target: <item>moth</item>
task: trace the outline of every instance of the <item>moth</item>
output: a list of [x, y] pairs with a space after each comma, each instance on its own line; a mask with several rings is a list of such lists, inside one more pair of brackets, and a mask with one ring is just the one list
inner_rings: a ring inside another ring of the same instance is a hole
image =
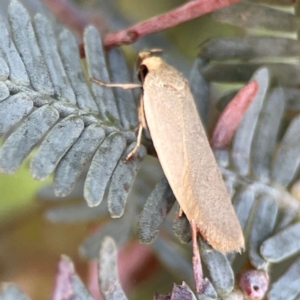
[[165, 62], [158, 54], [159, 50], [155, 49], [139, 53], [137, 64], [137, 75], [142, 84], [107, 84], [95, 79], [92, 80], [103, 85], [127, 88], [141, 87], [141, 93], [139, 111], [139, 128], [136, 148], [140, 145], [143, 128], [148, 128], [160, 163], [173, 192], [182, 210], [190, 222], [194, 222], [197, 230], [208, 243], [215, 249], [223, 253], [239, 251], [244, 247], [244, 239], [239, 222], [236, 216], [219, 169], [209, 143], [198, 113], [187, 81], [180, 72]]

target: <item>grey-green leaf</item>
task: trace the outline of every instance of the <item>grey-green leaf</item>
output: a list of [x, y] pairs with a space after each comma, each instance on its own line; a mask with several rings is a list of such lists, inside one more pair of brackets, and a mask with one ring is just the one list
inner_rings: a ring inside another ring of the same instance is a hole
[[9, 98], [7, 97], [11, 94], [10, 93], [9, 89], [5, 83], [5, 82], [0, 81], [0, 102], [7, 98]]
[[269, 56], [273, 57], [284, 56], [299, 56], [299, 42], [296, 40], [287, 38], [266, 36], [247, 36], [239, 37], [235, 36], [231, 37], [217, 38], [212, 38], [205, 42], [201, 47], [200, 56], [206, 59], [215, 59], [219, 60], [228, 59], [242, 59], [246, 60], [258, 57], [265, 57]]
[[208, 124], [208, 109], [210, 94], [210, 84], [203, 76], [201, 72], [203, 68], [207, 65], [208, 62], [201, 58], [197, 58], [194, 63], [193, 67], [191, 71], [189, 82], [190, 82], [190, 86], [197, 108], [200, 118], [205, 128], [207, 128]]
[[[136, 127], [138, 122], [137, 117], [137, 109], [134, 97], [132, 90], [126, 90], [119, 88], [115, 88], [113, 89], [115, 96], [120, 116], [121, 123], [124, 128], [127, 129]], [[108, 57], [110, 73], [111, 80], [113, 83], [130, 82], [130, 78], [128, 68], [123, 54], [120, 49], [116, 48], [111, 48], [108, 53]]]
[[33, 107], [33, 103], [30, 98], [24, 93], [20, 93], [9, 97], [9, 98], [4, 101], [0, 102], [0, 136], [6, 132], [26, 116], [32, 111]]
[[179, 216], [180, 210], [179, 204], [177, 202], [177, 207], [173, 223], [173, 231], [174, 235], [178, 238], [181, 243], [186, 244], [191, 242], [191, 237], [192, 239], [191, 232], [191, 227], [189, 221], [184, 213], [183, 212], [181, 216]]
[[285, 133], [277, 151], [276, 156], [273, 163], [271, 174], [272, 180], [286, 187], [293, 179], [297, 173], [298, 167], [300, 163], [300, 137], [299, 132], [300, 120], [300, 116], [298, 116], [293, 119]]
[[75, 38], [71, 32], [65, 29], [59, 34], [60, 48], [60, 52], [63, 63], [70, 82], [75, 93], [78, 107], [89, 112], [98, 113], [98, 109], [94, 99], [90, 92], [86, 81], [85, 80], [83, 72], [81, 65], [80, 60], [78, 49], [78, 45]]
[[176, 200], [167, 180], [164, 176], [156, 185], [154, 189], [151, 193], [146, 202], [140, 215], [138, 225], [138, 235], [140, 242], [148, 244], [154, 241], [158, 234], [161, 226], [164, 221], [166, 216], [169, 212], [173, 206]]
[[63, 65], [61, 59], [59, 55], [56, 41], [53, 30], [49, 22], [45, 17], [38, 13], [34, 18], [34, 27], [36, 35], [36, 38], [49, 73], [53, 85], [54, 91], [54, 95], [59, 99], [63, 98], [64, 100], [74, 104], [76, 104], [76, 100], [74, 92], [71, 86]]
[[16, 49], [14, 42], [11, 39], [1, 15], [0, 16], [0, 52], [3, 58], [8, 66], [9, 70], [7, 69], [5, 65], [1, 64], [1, 77], [4, 78], [8, 75], [8, 70], [9, 72], [9, 79], [16, 84], [24, 86], [28, 86], [30, 84], [26, 69], [20, 56]]
[[251, 167], [253, 175], [256, 179], [266, 183], [270, 181], [270, 172], [272, 161], [272, 159], [276, 143], [281, 120], [285, 110], [284, 96], [283, 91], [281, 87], [277, 87], [272, 90], [270, 94], [266, 103], [262, 109], [260, 118], [258, 123], [256, 127], [256, 134], [253, 139], [252, 145], [251, 158]]
[[30, 166], [30, 171], [33, 178], [40, 180], [44, 179], [53, 172], [56, 166], [60, 160], [72, 145], [78, 138], [82, 131], [84, 127], [83, 120], [72, 115], [62, 120], [53, 127], [53, 128], [47, 135], [34, 155], [31, 161]]
[[258, 84], [258, 89], [256, 94], [252, 102], [249, 106], [242, 119], [236, 131], [233, 141], [231, 154], [232, 160], [232, 164], [241, 175], [245, 175], [248, 173], [250, 165], [250, 154], [252, 143], [253, 138], [255, 130], [261, 109], [267, 93], [269, 85], [269, 73], [267, 68], [261, 68], [253, 75], [252, 80], [256, 80]]
[[85, 183], [84, 190], [84, 195], [87, 202], [89, 206], [96, 206], [100, 204], [103, 198], [108, 182], [111, 177], [114, 170], [125, 148], [126, 144], [126, 140], [120, 133], [114, 132], [109, 135], [104, 141], [96, 152], [94, 156], [89, 170], [87, 176]]
[[84, 129], [80, 136], [77, 140], [63, 157], [57, 166], [54, 177], [54, 188], [56, 196], [65, 196], [69, 194], [72, 190], [76, 182], [83, 170], [86, 165], [91, 159], [94, 153], [99, 146], [105, 138], [105, 133], [102, 127], [96, 124], [93, 124]]
[[233, 198], [233, 206], [234, 208], [240, 224], [243, 231], [245, 231], [247, 223], [248, 222], [255, 199], [255, 193], [253, 188], [252, 188], [250, 184], [249, 186], [239, 188], [236, 191]]
[[268, 261], [274, 263], [279, 262], [299, 252], [300, 250], [300, 223], [298, 222], [282, 230], [264, 241], [260, 248], [260, 252], [263, 257]]
[[99, 273], [100, 289], [103, 296], [105, 300], [126, 300], [127, 298], [121, 286], [118, 278], [117, 261], [117, 250], [116, 245], [112, 238], [108, 237], [104, 237], [99, 254]]
[[32, 112], [23, 122], [8, 138], [0, 150], [0, 168], [1, 172], [8, 173], [12, 173], [16, 171], [22, 162], [25, 158], [30, 152], [33, 148], [42, 138], [47, 132], [57, 121], [59, 117], [57, 110], [46, 105]]
[[252, 28], [269, 29], [269, 30], [289, 32], [293, 31], [297, 31], [299, 23], [295, 15], [282, 11], [268, 7], [244, 1], [226, 7], [215, 11], [212, 13], [213, 18], [220, 22], [239, 26], [247, 29]]
[[[88, 26], [84, 32], [84, 42], [86, 58], [88, 68], [89, 76], [100, 80], [106, 82], [110, 82], [102, 46], [102, 42], [98, 32], [96, 28], [92, 26]], [[98, 109], [102, 117], [111, 122], [119, 122], [119, 115], [117, 107], [113, 93], [111, 88], [104, 87], [92, 82], [91, 85], [92, 89]]]
[[294, 87], [300, 85], [300, 66], [295, 64], [283, 63], [271, 63], [266, 62], [262, 63], [220, 63], [210, 64], [206, 67], [203, 68], [202, 73], [205, 78], [210, 81], [230, 83], [241, 82], [245, 82], [249, 81], [254, 72], [259, 68], [266, 67], [269, 71], [272, 78], [272, 83], [284, 86], [290, 87]]
[[300, 274], [300, 258], [299, 258], [295, 261], [294, 261], [287, 271], [274, 283], [271, 286], [270, 290], [268, 294], [268, 299], [271, 300], [276, 300], [280, 299], [289, 300], [299, 299]]
[[234, 284], [234, 276], [233, 271], [228, 260], [227, 260], [226, 256], [219, 252], [213, 249], [205, 243], [202, 240], [200, 244], [200, 249], [201, 257], [205, 263], [207, 267], [210, 274], [211, 280], [212, 278], [212, 283], [217, 292], [219, 296], [225, 295], [232, 291]]
[[127, 155], [135, 146], [137, 142], [133, 142], [132, 144], [128, 146], [118, 163], [111, 179], [108, 194], [108, 208], [112, 218], [118, 218], [122, 216], [124, 212], [127, 199], [132, 186], [140, 165], [141, 160], [144, 158], [147, 152], [145, 147], [142, 145], [138, 148], [134, 155], [127, 161], [125, 161]]
[[278, 207], [276, 200], [272, 198], [272, 196], [265, 194], [260, 196], [256, 205], [256, 212], [254, 216], [251, 230], [250, 235], [248, 242], [249, 252], [249, 257], [252, 265], [259, 269], [264, 269], [267, 267], [267, 263], [261, 255], [259, 249], [261, 245], [272, 233], [274, 229], [275, 224], [277, 215]]
[[[2, 55], [1, 52], [1, 45], [0, 47], [0, 80], [3, 81], [7, 80], [9, 75], [9, 70], [8, 66], [6, 62], [1, 56]], [[0, 30], [1, 28], [1, 18], [0, 20]], [[1, 36], [0, 38], [0, 43], [1, 41]], [[4, 46], [3, 44], [2, 47]]]
[[84, 222], [96, 220], [105, 215], [109, 215], [105, 206], [106, 205], [100, 205], [97, 207], [89, 208], [85, 202], [83, 203], [66, 206], [58, 206], [48, 209], [45, 213], [45, 218], [55, 223], [57, 222], [68, 223]]
[[36, 40], [33, 28], [31, 22], [30, 17], [27, 11], [21, 3], [16, 0], [12, 0], [9, 5], [9, 20], [11, 25], [13, 37], [17, 48], [21, 56], [29, 76], [32, 87], [37, 91], [41, 92], [42, 94], [53, 95], [54, 91], [46, 65], [42, 56]]

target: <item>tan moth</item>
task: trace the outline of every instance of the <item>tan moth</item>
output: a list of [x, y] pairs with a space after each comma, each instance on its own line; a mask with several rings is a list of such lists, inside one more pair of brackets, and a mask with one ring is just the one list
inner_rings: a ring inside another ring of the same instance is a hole
[[95, 79], [91, 80], [107, 86], [116, 86], [126, 88], [142, 87], [141, 100], [139, 112], [139, 120], [140, 124], [137, 145], [139, 147], [143, 127], [149, 130], [158, 157], [165, 175], [180, 206], [190, 222], [194, 222], [198, 231], [213, 248], [224, 253], [241, 250], [244, 246], [244, 238], [221, 175], [197, 111], [187, 80], [173, 67], [169, 65], [156, 55], [159, 50], [155, 49], [139, 53], [137, 65], [138, 76], [142, 85], [132, 84], [107, 84]]

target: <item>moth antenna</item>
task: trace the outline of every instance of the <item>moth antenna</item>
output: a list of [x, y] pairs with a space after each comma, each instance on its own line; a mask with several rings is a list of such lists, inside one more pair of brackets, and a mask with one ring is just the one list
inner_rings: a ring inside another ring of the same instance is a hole
[[163, 53], [163, 49], [159, 48], [152, 48], [154, 49], [150, 49], [149, 52], [151, 52], [151, 54], [159, 53]]
[[95, 78], [90, 78], [90, 82], [91, 81], [98, 84], [102, 86], [109, 87], [118, 87], [126, 90], [127, 89], [128, 89], [142, 88], [142, 85], [137, 83], [108, 83]]

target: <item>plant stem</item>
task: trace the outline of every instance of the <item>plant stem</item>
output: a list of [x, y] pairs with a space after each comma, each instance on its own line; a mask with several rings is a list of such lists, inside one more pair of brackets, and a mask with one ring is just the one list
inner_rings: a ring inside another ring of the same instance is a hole
[[168, 12], [139, 23], [127, 28], [126, 29], [107, 34], [104, 38], [104, 48], [110, 48], [124, 44], [129, 44], [133, 43], [138, 39], [149, 34], [160, 31], [165, 29], [193, 19], [218, 9], [240, 1], [241, 0], [193, 0], [183, 5]]

